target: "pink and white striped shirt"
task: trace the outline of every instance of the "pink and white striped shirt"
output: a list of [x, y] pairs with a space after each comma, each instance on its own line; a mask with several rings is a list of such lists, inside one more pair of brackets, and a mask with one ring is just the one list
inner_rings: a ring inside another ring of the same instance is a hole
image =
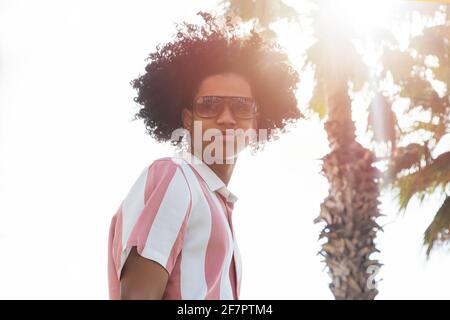
[[139, 254], [158, 263], [167, 270], [169, 277], [163, 299], [216, 299], [239, 299], [242, 270], [241, 259], [232, 223], [232, 210], [237, 197], [228, 190], [220, 178], [204, 163], [192, 155], [192, 159], [185, 157], [170, 157], [158, 159], [145, 168], [134, 184], [112, 219], [109, 233], [108, 262], [109, 294], [111, 299], [120, 299], [120, 274], [132, 247], [136, 246]]

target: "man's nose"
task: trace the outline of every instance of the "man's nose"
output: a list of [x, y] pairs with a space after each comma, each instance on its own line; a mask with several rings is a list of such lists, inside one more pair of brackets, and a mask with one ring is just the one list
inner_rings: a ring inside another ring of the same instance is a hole
[[217, 123], [220, 124], [236, 124], [236, 121], [232, 113], [228, 104], [226, 104], [223, 109], [221, 113], [219, 115], [217, 119]]

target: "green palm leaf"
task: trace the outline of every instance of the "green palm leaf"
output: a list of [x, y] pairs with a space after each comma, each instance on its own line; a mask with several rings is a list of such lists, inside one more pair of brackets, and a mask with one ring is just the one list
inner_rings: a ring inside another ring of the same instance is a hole
[[425, 166], [414, 172], [401, 177], [396, 180], [394, 184], [399, 190], [399, 195], [400, 209], [405, 210], [409, 202], [414, 195], [418, 196], [419, 200], [423, 200], [426, 195], [434, 192], [439, 187], [445, 188], [450, 181], [450, 152], [447, 152], [440, 155]]
[[426, 230], [424, 237], [424, 243], [427, 247], [427, 256], [428, 258], [432, 250], [435, 246], [439, 244], [441, 246], [449, 243], [450, 239], [450, 198], [448, 195], [444, 201], [442, 205], [437, 212], [433, 220]]

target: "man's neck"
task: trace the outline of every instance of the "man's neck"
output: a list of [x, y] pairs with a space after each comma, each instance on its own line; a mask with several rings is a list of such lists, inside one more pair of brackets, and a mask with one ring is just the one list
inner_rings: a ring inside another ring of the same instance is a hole
[[208, 165], [211, 170], [223, 181], [227, 187], [230, 180], [235, 166], [236, 160], [235, 158], [232, 164], [223, 163], [225, 164], [222, 164], [214, 163]]
[[[233, 159], [232, 163], [230, 164], [226, 163], [226, 160], [223, 160], [223, 164], [218, 163], [206, 164], [201, 157], [197, 156], [197, 158], [201, 159], [222, 181], [227, 187], [231, 178], [237, 159], [237, 157]], [[188, 151], [191, 152], [192, 148]]]

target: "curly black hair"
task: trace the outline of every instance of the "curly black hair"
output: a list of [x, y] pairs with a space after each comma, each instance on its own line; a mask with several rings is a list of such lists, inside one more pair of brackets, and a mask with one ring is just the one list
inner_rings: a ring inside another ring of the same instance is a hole
[[130, 84], [138, 91], [134, 101], [142, 106], [136, 114], [134, 119], [143, 119], [148, 133], [159, 142], [170, 141], [174, 129], [182, 128], [181, 112], [184, 107], [190, 107], [201, 81], [211, 75], [228, 72], [233, 72], [241, 75], [249, 81], [254, 97], [260, 108], [258, 129], [267, 129], [267, 140], [271, 140], [279, 130], [284, 131], [286, 124], [300, 118], [302, 115], [298, 108], [295, 93], [300, 76], [292, 67], [287, 56], [276, 43], [265, 41], [254, 27], [247, 36], [237, 35], [238, 27], [227, 17], [221, 22], [217, 17], [205, 12], [198, 12], [205, 22], [200, 26], [188, 23], [176, 24], [177, 33], [173, 40], [163, 46], [158, 45], [155, 52], [150, 54], [146, 61], [150, 60], [145, 69], [146, 73], [133, 80]]

